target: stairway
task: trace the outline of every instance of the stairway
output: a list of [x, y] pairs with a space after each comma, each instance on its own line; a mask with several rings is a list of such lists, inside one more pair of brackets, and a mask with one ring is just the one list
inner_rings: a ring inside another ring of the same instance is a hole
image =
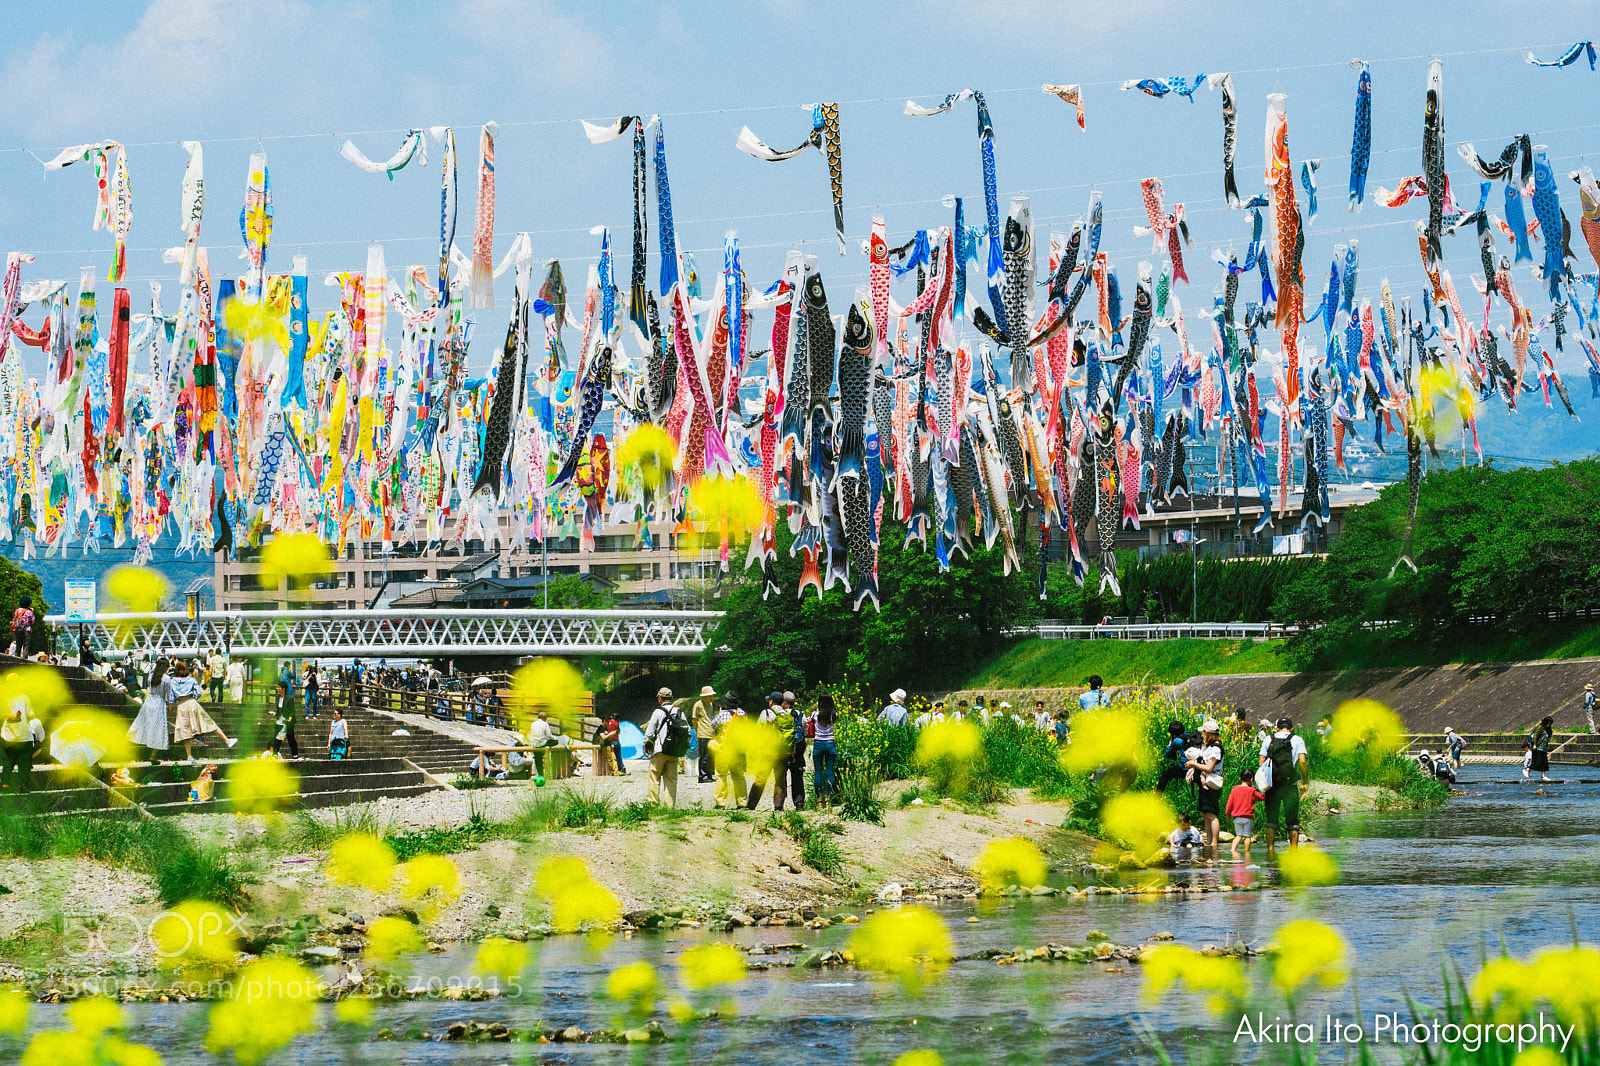
[[[1462, 763], [1481, 763], [1522, 764], [1524, 735], [1520, 734], [1461, 734], [1464, 743]], [[1583, 733], [1558, 733], [1554, 736], [1548, 748], [1551, 765], [1600, 766], [1600, 736]], [[1446, 748], [1444, 735], [1435, 733], [1412, 736], [1405, 751], [1412, 756], [1425, 749], [1434, 754]]]

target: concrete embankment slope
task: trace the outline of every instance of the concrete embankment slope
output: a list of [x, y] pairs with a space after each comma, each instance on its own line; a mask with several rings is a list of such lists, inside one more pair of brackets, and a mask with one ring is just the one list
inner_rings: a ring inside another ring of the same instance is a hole
[[1544, 715], [1554, 715], [1558, 732], [1587, 731], [1581, 705], [1585, 683], [1600, 685], [1600, 658], [1589, 658], [1508, 663], [1463, 664], [1325, 672], [1198, 676], [1176, 687], [1177, 694], [1249, 710], [1252, 719], [1292, 716], [1299, 724], [1310, 724], [1331, 713], [1345, 700], [1360, 698], [1374, 699], [1398, 712], [1409, 733], [1440, 733], [1447, 725], [1463, 733], [1525, 732]]

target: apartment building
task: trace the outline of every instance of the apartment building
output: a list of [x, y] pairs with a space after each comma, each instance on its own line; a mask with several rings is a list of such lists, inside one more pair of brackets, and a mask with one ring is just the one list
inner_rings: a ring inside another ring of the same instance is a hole
[[[459, 569], [467, 563], [475, 575], [511, 580], [545, 574], [588, 574], [613, 587], [619, 605], [693, 602], [718, 577], [719, 563], [716, 548], [678, 546], [671, 523], [661, 522], [650, 526], [652, 547], [641, 547], [635, 532], [597, 535], [593, 549], [581, 549], [579, 538], [548, 538], [545, 546], [511, 543], [511, 537], [466, 541], [460, 548], [416, 542], [392, 545], [387, 551], [381, 541], [348, 542], [333, 560], [331, 572], [302, 589], [291, 589], [282, 581], [269, 588], [260, 575], [260, 548], [240, 548], [232, 559], [214, 558], [214, 585], [217, 605], [224, 611], [363, 609], [442, 582], [458, 582], [465, 576]], [[449, 543], [453, 522], [446, 520], [443, 542]], [[743, 563], [743, 552], [731, 563]]]

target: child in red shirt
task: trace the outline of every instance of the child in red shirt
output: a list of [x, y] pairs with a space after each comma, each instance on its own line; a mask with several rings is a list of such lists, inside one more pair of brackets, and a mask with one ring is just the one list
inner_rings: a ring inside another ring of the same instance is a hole
[[1226, 813], [1233, 820], [1234, 838], [1230, 848], [1230, 856], [1236, 856], [1242, 839], [1246, 858], [1249, 856], [1253, 831], [1253, 821], [1256, 802], [1265, 798], [1263, 793], [1255, 788], [1252, 773], [1246, 770], [1241, 772], [1239, 783], [1230, 791], [1226, 804]]

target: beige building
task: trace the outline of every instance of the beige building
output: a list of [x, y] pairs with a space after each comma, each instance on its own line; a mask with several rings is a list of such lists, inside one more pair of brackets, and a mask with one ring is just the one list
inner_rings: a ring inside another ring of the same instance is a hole
[[[457, 583], [471, 575], [514, 580], [548, 574], [591, 574], [599, 585], [613, 587], [618, 606], [695, 605], [716, 580], [719, 567], [717, 549], [678, 547], [669, 522], [650, 526], [653, 547], [641, 548], [634, 533], [611, 532], [597, 536], [593, 550], [580, 549], [579, 538], [548, 538], [545, 553], [537, 545], [511, 544], [510, 539], [468, 540], [458, 549], [417, 543], [395, 544], [386, 551], [381, 541], [348, 542], [333, 561], [333, 570], [304, 589], [289, 589], [286, 582], [265, 588], [260, 573], [260, 548], [240, 548], [231, 561], [217, 556], [213, 566], [216, 606], [225, 611], [386, 607], [403, 596], [416, 601], [416, 594], [441, 583]], [[743, 566], [743, 547], [730, 557], [730, 566]], [[447, 544], [454, 522], [446, 520], [444, 540]]]

